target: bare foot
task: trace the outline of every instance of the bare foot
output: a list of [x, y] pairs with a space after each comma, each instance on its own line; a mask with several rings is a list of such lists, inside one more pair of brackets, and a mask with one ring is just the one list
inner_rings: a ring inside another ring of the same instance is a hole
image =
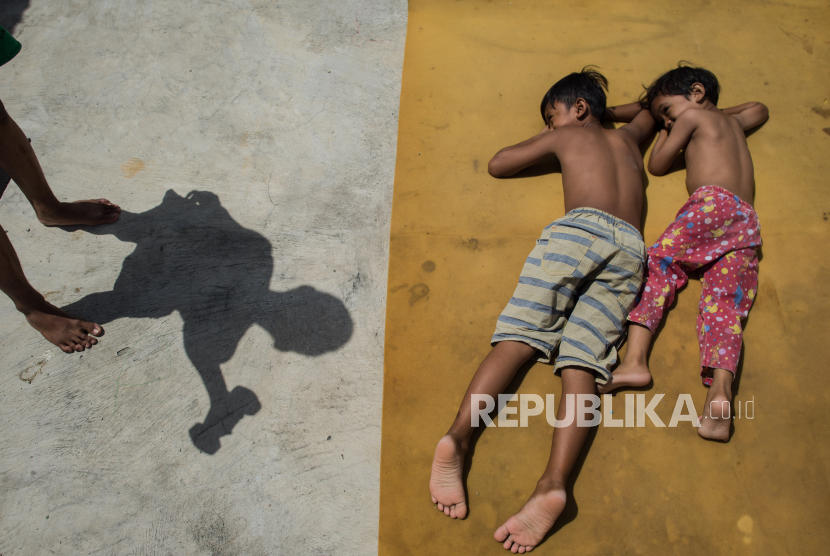
[[731, 422], [731, 399], [721, 392], [714, 391], [711, 387], [706, 399], [703, 414], [700, 418], [700, 424], [698, 428], [698, 434], [702, 437], [706, 439], [722, 441], [728, 441]]
[[646, 363], [634, 360], [625, 359], [611, 374], [611, 377], [605, 385], [598, 384], [597, 389], [600, 394], [604, 394], [621, 387], [639, 387], [648, 385], [651, 380], [650, 372]]
[[94, 336], [100, 336], [104, 335], [104, 329], [99, 325], [74, 318], [44, 300], [36, 308], [29, 310], [24, 313], [30, 325], [40, 332], [46, 339], [57, 346], [66, 353], [80, 352], [90, 348], [99, 342]]
[[38, 218], [41, 223], [47, 226], [82, 225], [87, 225], [91, 226], [115, 222], [119, 217], [121, 211], [120, 207], [105, 199], [95, 199], [60, 203], [60, 208], [56, 210], [43, 209], [38, 214]]
[[432, 468], [429, 487], [433, 504], [437, 504], [437, 508], [452, 518], [464, 519], [467, 514], [467, 507], [462, 479], [464, 462], [466, 451], [454, 437], [446, 434], [439, 442], [436, 448]]
[[511, 517], [495, 532], [494, 537], [497, 541], [503, 543], [503, 547], [514, 553], [521, 553], [529, 552], [541, 542], [565, 507], [567, 497], [563, 487], [553, 488], [544, 488], [537, 486], [536, 490], [518, 513]]

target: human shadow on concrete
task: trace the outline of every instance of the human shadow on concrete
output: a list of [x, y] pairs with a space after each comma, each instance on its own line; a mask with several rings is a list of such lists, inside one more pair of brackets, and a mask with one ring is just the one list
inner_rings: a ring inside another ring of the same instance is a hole
[[13, 35], [14, 35], [17, 25], [22, 21], [24, 12], [29, 8], [30, 0], [3, 0], [0, 3], [0, 25]]
[[102, 324], [121, 318], [159, 318], [178, 311], [183, 321], [183, 341], [187, 355], [200, 374], [210, 399], [210, 407], [204, 422], [195, 424], [189, 431], [194, 445], [204, 452], [214, 455], [220, 447], [220, 438], [228, 434], [244, 415], [253, 415], [259, 411], [260, 403], [255, 393], [241, 386], [229, 392], [219, 365], [232, 358], [241, 337], [255, 323], [269, 332], [277, 350], [316, 356], [338, 349], [350, 339], [353, 328], [352, 320], [342, 300], [306, 285], [285, 292], [271, 291], [269, 285], [273, 270], [272, 246], [266, 238], [236, 222], [212, 192], [193, 191], [183, 197], [169, 189], [160, 205], [142, 213], [122, 212], [119, 220], [113, 224], [82, 229], [96, 235], [113, 235], [121, 241], [136, 243], [136, 249], [125, 259], [112, 291], [93, 293], [63, 308], [68, 313]]

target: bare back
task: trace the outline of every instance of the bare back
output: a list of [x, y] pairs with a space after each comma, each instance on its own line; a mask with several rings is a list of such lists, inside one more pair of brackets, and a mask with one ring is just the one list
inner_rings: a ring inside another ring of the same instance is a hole
[[748, 203], [753, 204], [755, 187], [753, 162], [747, 144], [744, 131], [738, 121], [734, 117], [716, 110], [693, 110], [696, 121], [694, 130], [685, 150], [687, 171], [686, 182], [687, 190], [690, 195], [699, 188], [706, 185], [716, 185], [733, 193]]
[[561, 162], [565, 211], [583, 207], [599, 209], [624, 220], [640, 230], [643, 195], [643, 161], [635, 137], [625, 129], [605, 129], [598, 124], [587, 127], [571, 127], [556, 129], [558, 136], [554, 146], [554, 153]]

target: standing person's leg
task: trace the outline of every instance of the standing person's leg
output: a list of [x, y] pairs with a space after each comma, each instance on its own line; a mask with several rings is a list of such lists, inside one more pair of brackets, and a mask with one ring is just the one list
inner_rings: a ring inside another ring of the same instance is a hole
[[438, 508], [450, 517], [463, 519], [467, 514], [467, 508], [462, 477], [465, 458], [474, 429], [471, 423], [472, 405], [472, 394], [484, 394], [494, 398], [505, 390], [519, 368], [536, 353], [537, 349], [525, 343], [514, 341], [502, 341], [497, 344], [481, 363], [472, 380], [465, 394], [455, 420], [446, 435], [439, 442], [435, 452], [429, 487], [433, 503], [438, 504]]
[[47, 302], [27, 281], [15, 251], [4, 230], [0, 229], [0, 289], [12, 299], [18, 311], [24, 314], [28, 322], [48, 340], [67, 353], [91, 348], [97, 341], [93, 336], [101, 336], [104, 332], [103, 328], [96, 324], [76, 319]]
[[751, 247], [728, 253], [709, 268], [702, 278], [702, 289], [697, 326], [701, 352], [701, 374], [704, 384], [709, 387], [705, 401], [698, 433], [702, 438], [728, 441], [731, 422], [732, 383], [736, 372], [742, 346], [742, 320], [746, 318], [756, 295], [758, 262], [756, 250]]
[[[572, 469], [582, 448], [590, 428], [578, 425], [578, 420], [574, 417], [568, 425], [555, 430], [548, 464], [532, 495], [519, 512], [508, 519], [493, 535], [496, 540], [503, 543], [504, 548], [516, 553], [528, 552], [541, 542], [565, 507], [567, 497], [565, 489]], [[566, 367], [561, 370], [562, 382], [562, 397], [557, 413], [557, 420], [566, 421], [566, 397], [572, 395], [596, 393], [595, 373], [581, 367]], [[575, 413], [579, 414], [580, 408]]]
[[69, 203], [58, 201], [50, 188], [34, 152], [25, 135], [0, 103], [0, 166], [16, 183], [32, 205], [40, 222], [47, 226], [70, 225], [96, 225], [113, 222], [118, 219], [120, 208], [106, 199], [86, 200]]

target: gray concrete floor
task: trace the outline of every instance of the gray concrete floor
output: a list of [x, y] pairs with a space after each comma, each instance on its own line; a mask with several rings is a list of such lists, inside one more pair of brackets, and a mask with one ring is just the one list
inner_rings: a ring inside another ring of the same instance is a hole
[[105, 326], [107, 334], [93, 350], [68, 356], [47, 342], [0, 295], [0, 554], [236, 555], [376, 553], [383, 343], [389, 227], [406, 14], [404, 0], [219, 0], [199, 2], [191, 0], [11, 0], [0, 12], [6, 23], [23, 14], [14, 31], [24, 50], [0, 71], [0, 98], [32, 142], [54, 191], [62, 200], [107, 197], [125, 210], [119, 223], [94, 229], [43, 228], [13, 181], [0, 201], [0, 222], [16, 248], [29, 280], [49, 301]]

